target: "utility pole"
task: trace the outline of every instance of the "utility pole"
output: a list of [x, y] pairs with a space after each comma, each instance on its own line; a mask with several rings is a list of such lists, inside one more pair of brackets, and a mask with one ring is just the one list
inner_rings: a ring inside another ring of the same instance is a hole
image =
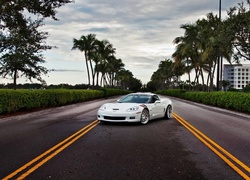
[[[220, 83], [220, 79], [222, 78], [220, 78], [222, 73], [219, 72], [222, 71], [222, 63], [219, 62], [223, 60], [221, 58], [220, 47], [218, 47], [218, 52], [217, 67], [217, 84], [216, 88], [217, 86], [217, 91], [219, 91]], [[221, 22], [221, 0], [219, 0], [219, 19]]]

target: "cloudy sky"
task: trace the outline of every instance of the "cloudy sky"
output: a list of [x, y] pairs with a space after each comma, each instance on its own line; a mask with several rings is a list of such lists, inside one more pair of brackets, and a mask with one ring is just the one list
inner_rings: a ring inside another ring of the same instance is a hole
[[[61, 21], [46, 20], [43, 29], [51, 34], [47, 40], [47, 44], [56, 46], [59, 48], [45, 52], [46, 62], [44, 66], [48, 68], [57, 70], [49, 73], [48, 77], [44, 77], [48, 85], [53, 84], [67, 83], [73, 85], [87, 83], [87, 75], [84, 57], [80, 51], [71, 49], [73, 45], [73, 38], [79, 39], [81, 35], [96, 34], [96, 38], [100, 40], [107, 39], [116, 49], [116, 58], [122, 59], [126, 69], [132, 72], [134, 76], [146, 84], [150, 79], [153, 72], [157, 70], [160, 61], [170, 58], [175, 49], [173, 41], [176, 37], [184, 35], [182, 29], [180, 29], [180, 25], [189, 23], [193, 23], [197, 20], [206, 17], [207, 13], [212, 12], [217, 15], [219, 11], [219, 0], [156, 0], [152, 1], [148, 0], [75, 0], [75, 2], [60, 8], [56, 16]], [[237, 5], [242, 0], [222, 0], [222, 18], [226, 18], [226, 12], [229, 8]], [[0, 79], [3, 84], [6, 80]], [[20, 79], [18, 83], [22, 82]]]

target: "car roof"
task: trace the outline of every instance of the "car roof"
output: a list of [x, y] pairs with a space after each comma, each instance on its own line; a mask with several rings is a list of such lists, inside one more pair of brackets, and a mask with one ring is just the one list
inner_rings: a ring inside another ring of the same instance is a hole
[[148, 95], [153, 96], [151, 95], [156, 95], [156, 94], [149, 92], [137, 92], [135, 93], [129, 93], [132, 95]]

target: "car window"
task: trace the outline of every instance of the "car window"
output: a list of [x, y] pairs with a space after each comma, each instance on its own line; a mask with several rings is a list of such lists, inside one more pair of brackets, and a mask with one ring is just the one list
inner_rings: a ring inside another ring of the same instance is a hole
[[132, 102], [133, 96], [134, 95], [128, 95], [119, 100], [119, 103], [128, 103]]
[[134, 94], [132, 95], [128, 95], [123, 98], [119, 100], [119, 103], [149, 103], [150, 97], [149, 95], [138, 94]]
[[157, 95], [153, 95], [151, 99], [150, 103], [154, 103], [155, 101], [160, 100], [158, 96]]
[[150, 98], [150, 96], [146, 95], [140, 95], [136, 96], [136, 98], [134, 100], [135, 103], [148, 103]]
[[156, 95], [152, 96], [156, 99], [154, 100], [160, 100], [160, 98]]

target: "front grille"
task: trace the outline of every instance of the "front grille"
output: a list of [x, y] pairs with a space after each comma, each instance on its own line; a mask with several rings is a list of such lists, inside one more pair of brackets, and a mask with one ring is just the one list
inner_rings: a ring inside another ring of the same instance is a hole
[[125, 120], [127, 118], [125, 117], [120, 117], [108, 116], [104, 116], [104, 119], [111, 120]]

